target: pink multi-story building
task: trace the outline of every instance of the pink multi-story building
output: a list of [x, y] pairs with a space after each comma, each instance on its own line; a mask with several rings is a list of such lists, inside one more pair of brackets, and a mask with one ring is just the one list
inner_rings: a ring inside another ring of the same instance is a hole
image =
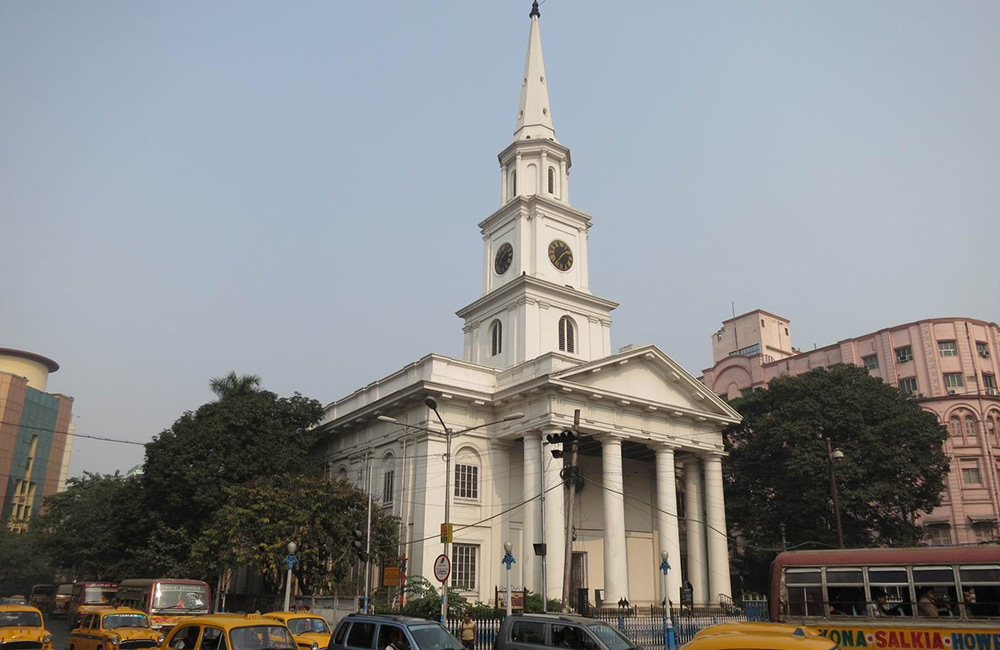
[[952, 463], [942, 505], [921, 519], [929, 545], [978, 543], [999, 538], [997, 523], [1000, 512], [1000, 391], [996, 380], [1000, 372], [1000, 327], [997, 323], [967, 318], [935, 318], [894, 326], [809, 351], [793, 348], [787, 319], [759, 309], [724, 321], [722, 328], [712, 335], [714, 366], [705, 370], [701, 381], [720, 396], [731, 399], [767, 385], [775, 376], [803, 374], [814, 368], [849, 362], [866, 368], [874, 376], [912, 396], [926, 410], [935, 414], [950, 432], [945, 449]]

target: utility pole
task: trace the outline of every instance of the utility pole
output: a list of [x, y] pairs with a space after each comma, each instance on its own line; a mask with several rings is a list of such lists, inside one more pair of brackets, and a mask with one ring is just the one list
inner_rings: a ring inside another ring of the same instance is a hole
[[364, 596], [365, 614], [369, 613], [370, 607], [371, 553], [370, 555], [371, 544], [372, 490], [372, 478], [371, 465], [368, 459], [368, 453], [366, 453], [366, 463], [368, 467], [367, 487], [368, 497], [366, 537], [365, 564], [365, 591]]
[[569, 611], [570, 594], [572, 578], [572, 543], [573, 513], [577, 479], [577, 462], [578, 456], [580, 409], [576, 409], [574, 413], [573, 430], [564, 433], [570, 448], [569, 465], [562, 470], [565, 474], [564, 481], [568, 493], [566, 497], [566, 534], [565, 559], [562, 592], [562, 609], [565, 613]]
[[834, 461], [844, 459], [844, 454], [839, 449], [833, 450], [831, 439], [827, 436], [825, 440], [828, 456], [828, 460], [830, 473], [832, 497], [835, 514], [836, 529], [838, 541], [838, 544], [841, 549], [845, 548], [841, 516], [838, 488], [834, 466]]

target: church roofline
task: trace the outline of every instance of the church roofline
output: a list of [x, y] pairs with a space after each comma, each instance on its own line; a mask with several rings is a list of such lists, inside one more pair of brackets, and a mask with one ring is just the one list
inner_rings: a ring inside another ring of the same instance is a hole
[[567, 168], [572, 167], [572, 160], [570, 148], [555, 140], [551, 139], [529, 139], [515, 140], [497, 155], [498, 161], [501, 165], [518, 151], [530, 150], [541, 148], [549, 148], [554, 149], [566, 157]]
[[485, 305], [496, 301], [498, 297], [518, 293], [525, 289], [534, 289], [539, 292], [554, 294], [562, 298], [569, 300], [588, 303], [590, 306], [610, 311], [618, 307], [619, 303], [615, 302], [541, 279], [525, 275], [521, 275], [504, 285], [482, 296], [477, 300], [456, 312], [460, 318], [466, 318]]

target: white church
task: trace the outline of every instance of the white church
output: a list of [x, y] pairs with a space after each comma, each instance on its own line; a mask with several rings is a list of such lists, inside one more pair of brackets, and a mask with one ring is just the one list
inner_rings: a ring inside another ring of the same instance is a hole
[[[448, 490], [454, 531], [450, 583], [470, 601], [493, 602], [495, 588], [505, 586], [504, 543], [513, 544], [513, 584], [559, 599], [563, 585], [567, 529], [572, 537], [572, 598], [585, 589], [590, 603], [614, 606], [622, 597], [639, 606], [662, 601], [660, 553], [666, 549], [671, 566], [666, 587], [672, 602], [679, 603], [682, 584], [691, 582], [695, 603], [711, 603], [731, 594], [722, 469], [722, 429], [740, 419], [736, 412], [654, 345], [611, 351], [611, 312], [618, 304], [590, 293], [588, 274], [588, 233], [593, 218], [570, 205], [570, 149], [556, 139], [549, 102], [537, 2], [530, 13], [529, 41], [513, 140], [499, 155], [502, 200], [499, 209], [479, 223], [484, 244], [482, 295], [456, 313], [465, 322], [463, 359], [431, 354], [326, 406], [321, 429], [329, 474], [371, 486], [377, 503], [401, 519], [408, 576], [421, 575], [434, 582], [433, 563], [444, 547], [440, 538]], [[566, 493], [560, 475], [564, 460], [554, 459], [544, 437], [571, 427], [576, 409], [581, 410], [579, 463], [583, 477], [569, 527], [566, 521]], [[431, 396], [449, 430], [482, 427], [453, 437], [449, 460], [442, 425], [424, 401]], [[533, 549], [544, 542], [545, 562]]]

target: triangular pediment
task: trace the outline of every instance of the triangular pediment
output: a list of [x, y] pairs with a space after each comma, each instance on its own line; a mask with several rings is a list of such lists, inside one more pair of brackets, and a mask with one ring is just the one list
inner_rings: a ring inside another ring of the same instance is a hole
[[676, 409], [686, 413], [699, 413], [708, 417], [728, 419], [739, 421], [741, 416], [694, 377], [655, 346], [649, 345], [608, 357], [553, 375], [552, 379], [571, 387], [584, 388], [623, 400], [635, 400]]

